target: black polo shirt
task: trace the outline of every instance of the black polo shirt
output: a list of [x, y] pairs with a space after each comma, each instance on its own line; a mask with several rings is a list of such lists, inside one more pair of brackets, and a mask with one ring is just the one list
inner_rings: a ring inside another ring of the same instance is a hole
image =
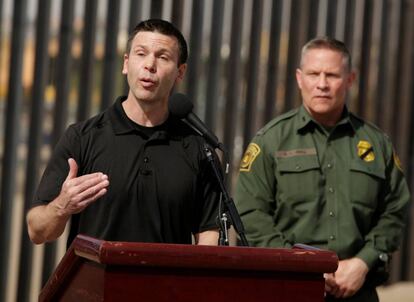
[[191, 234], [217, 228], [216, 219], [218, 213], [219, 187], [209, 164], [202, 149], [205, 143], [204, 139], [196, 134], [191, 128], [179, 119], [169, 117], [166, 122], [150, 131], [144, 131], [129, 119], [123, 109], [122, 102], [126, 98], [120, 98], [109, 109], [90, 119], [70, 126], [60, 140], [56, 147], [42, 178], [36, 194], [33, 206], [48, 203], [57, 197], [69, 170], [67, 159], [71, 157], [75, 159], [79, 167], [78, 176], [96, 172], [107, 173], [110, 182], [107, 193], [80, 213], [73, 216], [68, 244], [80, 233], [106, 240], [122, 241], [180, 243], [191, 243]]

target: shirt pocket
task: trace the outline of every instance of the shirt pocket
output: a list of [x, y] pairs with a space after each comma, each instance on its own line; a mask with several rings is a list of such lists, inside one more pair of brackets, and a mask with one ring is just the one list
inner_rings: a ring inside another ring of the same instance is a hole
[[382, 188], [382, 185], [385, 179], [385, 167], [378, 163], [367, 163], [359, 159], [357, 159], [350, 162], [350, 175], [349, 179], [350, 183], [349, 192], [352, 203], [373, 211], [376, 209], [380, 192]]
[[282, 203], [289, 202], [290, 207], [300, 208], [309, 202], [313, 201], [317, 198], [321, 184], [319, 183], [321, 179], [320, 174], [320, 165], [317, 156], [311, 156], [298, 156], [286, 158], [278, 158], [277, 163], [277, 196], [276, 200]]

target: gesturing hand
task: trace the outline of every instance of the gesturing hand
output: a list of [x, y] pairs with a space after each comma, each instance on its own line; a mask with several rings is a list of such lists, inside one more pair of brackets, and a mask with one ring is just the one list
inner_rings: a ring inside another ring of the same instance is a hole
[[59, 210], [59, 215], [64, 216], [68, 216], [80, 212], [90, 204], [95, 201], [106, 193], [108, 185], [109, 185], [108, 176], [100, 172], [84, 175], [77, 177], [78, 169], [78, 165], [73, 158], [68, 159], [69, 169], [68, 175], [63, 184], [59, 195], [56, 201], [56, 205]]

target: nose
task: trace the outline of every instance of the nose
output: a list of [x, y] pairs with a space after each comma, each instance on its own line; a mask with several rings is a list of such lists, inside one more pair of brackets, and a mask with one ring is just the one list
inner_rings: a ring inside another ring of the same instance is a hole
[[144, 65], [147, 70], [152, 73], [155, 73], [156, 71], [156, 60], [154, 56], [150, 55], [148, 57], [147, 55]]
[[323, 73], [322, 72], [319, 76], [317, 84], [317, 88], [321, 90], [323, 90], [327, 89], [328, 85], [327, 78], [325, 74]]

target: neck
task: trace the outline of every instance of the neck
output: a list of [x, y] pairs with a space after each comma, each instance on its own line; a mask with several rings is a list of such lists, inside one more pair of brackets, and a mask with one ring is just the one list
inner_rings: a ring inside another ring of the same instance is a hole
[[339, 122], [341, 115], [338, 116], [334, 118], [335, 117], [329, 116], [331, 117], [321, 116], [317, 116], [313, 115], [313, 118], [321, 125], [328, 128], [332, 128], [333, 127]]
[[304, 106], [306, 110], [310, 115], [313, 119], [321, 125], [325, 127], [331, 128], [335, 126], [341, 119], [345, 106], [341, 111], [337, 110], [328, 114], [326, 113], [319, 114], [312, 111], [305, 106]]
[[129, 93], [128, 98], [122, 104], [124, 110], [127, 116], [133, 121], [138, 124], [142, 126], [149, 127], [153, 127], [159, 125], [163, 123], [167, 120], [168, 116], [168, 102], [150, 102], [140, 101], [133, 97], [131, 93]]

